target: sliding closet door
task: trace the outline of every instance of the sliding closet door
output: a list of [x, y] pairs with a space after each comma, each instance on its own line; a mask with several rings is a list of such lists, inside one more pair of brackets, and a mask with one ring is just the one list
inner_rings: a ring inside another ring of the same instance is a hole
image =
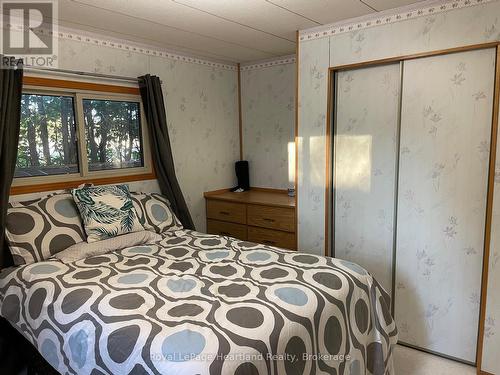
[[357, 263], [367, 269], [387, 291], [391, 292], [392, 280], [392, 258], [393, 250], [396, 167], [400, 86], [400, 63], [339, 72], [336, 76], [337, 89], [336, 94], [334, 129], [334, 161], [333, 165], [334, 183], [334, 256]]
[[489, 49], [404, 61], [401, 124], [401, 133], [397, 228], [395, 315], [400, 333], [400, 341], [473, 363], [476, 355], [484, 239], [487, 184], [492, 112], [495, 50]]

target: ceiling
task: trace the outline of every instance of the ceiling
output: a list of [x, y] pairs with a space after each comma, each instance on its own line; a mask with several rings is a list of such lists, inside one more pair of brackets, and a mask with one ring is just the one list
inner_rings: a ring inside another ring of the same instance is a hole
[[418, 2], [414, 0], [139, 0], [59, 0], [59, 22], [60, 26], [73, 28], [170, 50], [230, 62], [247, 62], [271, 58], [295, 53], [295, 30], [300, 30], [340, 21]]

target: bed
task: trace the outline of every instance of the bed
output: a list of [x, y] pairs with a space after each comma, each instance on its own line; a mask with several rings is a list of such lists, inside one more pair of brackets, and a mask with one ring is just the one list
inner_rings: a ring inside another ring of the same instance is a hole
[[225, 237], [203, 234], [186, 230], [163, 233], [160, 238], [134, 246], [113, 250], [106, 249], [76, 261], [62, 252], [58, 258], [3, 270], [0, 276], [0, 295], [1, 315], [38, 349], [48, 363], [61, 374], [310, 374], [393, 374], [392, 357], [393, 347], [397, 340], [397, 330], [389, 310], [389, 297], [372, 276], [356, 264], [337, 259], [284, 250]]

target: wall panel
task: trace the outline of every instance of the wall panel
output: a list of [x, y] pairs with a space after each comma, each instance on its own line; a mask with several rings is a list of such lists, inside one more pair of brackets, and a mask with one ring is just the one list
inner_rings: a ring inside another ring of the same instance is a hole
[[487, 4], [458, 9], [451, 11], [418, 17], [413, 19], [350, 32], [331, 37], [331, 66], [335, 66], [363, 61], [369, 61], [389, 57], [406, 55], [461, 46], [470, 45], [500, 40], [500, 21], [498, 17], [500, 10], [500, 2], [494, 1]]
[[298, 218], [298, 248], [307, 252], [323, 255], [324, 251], [325, 231], [325, 219], [324, 202], [325, 196], [326, 126], [329, 56], [328, 39], [319, 39], [305, 44], [301, 44], [299, 51], [299, 64], [300, 68], [299, 79], [299, 124], [301, 124], [298, 135], [298, 155], [297, 160], [299, 171], [297, 178], [298, 184], [297, 194], [298, 198], [297, 214]]
[[[304, 109], [299, 107], [299, 133], [306, 134], [314, 133], [317, 137], [325, 137], [326, 127], [318, 128], [317, 119], [326, 114], [328, 73], [326, 69], [321, 69], [317, 72], [311, 71], [313, 61], [328, 61], [324, 54], [329, 54], [329, 67], [383, 58], [399, 56], [403, 53], [427, 52], [434, 49], [459, 47], [466, 44], [481, 43], [500, 40], [500, 1], [494, 1], [484, 4], [398, 22], [388, 25], [381, 25], [322, 38], [300, 42], [300, 55], [307, 58], [306, 64], [299, 62], [299, 100], [317, 103]], [[310, 189], [306, 187], [303, 191], [306, 196], [303, 200], [302, 213], [298, 214], [304, 218], [299, 223], [298, 231], [304, 235], [303, 250], [320, 253], [324, 251], [318, 248], [319, 238], [324, 237], [324, 225], [309, 225], [305, 218], [314, 217], [316, 221], [319, 217], [318, 211], [325, 212], [326, 203], [324, 196], [313, 192], [314, 200], [309, 206], [305, 204]], [[299, 153], [299, 159], [310, 158], [317, 160], [316, 169], [319, 174], [318, 179], [325, 179], [326, 160], [323, 148], [311, 150], [310, 155]], [[308, 174], [309, 162], [298, 163], [299, 175]], [[317, 74], [316, 84], [310, 84], [310, 75]], [[303, 196], [298, 185], [299, 198]], [[316, 68], [321, 68], [322, 64], [316, 64]], [[324, 43], [328, 38], [330, 43]]]
[[293, 63], [255, 69], [243, 70], [241, 74], [242, 115], [243, 127], [243, 158], [249, 161], [250, 182], [251, 186], [269, 188], [285, 189], [289, 188], [288, 163], [288, 143], [294, 142], [296, 65]]
[[165, 100], [170, 137], [177, 176], [197, 230], [203, 232], [206, 228], [206, 213], [203, 192], [235, 186], [234, 164], [239, 158], [239, 138], [237, 92], [237, 72], [199, 65], [170, 61], [159, 58], [151, 58], [151, 71], [162, 79], [163, 83], [162, 87]]
[[[315, 57], [323, 60], [326, 50], [330, 55], [330, 66], [364, 62], [376, 59], [400, 56], [406, 53], [421, 53], [439, 49], [459, 47], [469, 44], [500, 41], [500, 0], [432, 15], [427, 15], [409, 20], [404, 20], [387, 25], [377, 25], [357, 31], [355, 21], [351, 31], [318, 39], [300, 41], [299, 50], [307, 51], [309, 61]], [[485, 333], [484, 362], [483, 370], [500, 375], [500, 360], [498, 354], [500, 350], [500, 303], [498, 288], [500, 281], [497, 272], [491, 270], [498, 269], [500, 262], [498, 243], [499, 230], [494, 229], [499, 226], [498, 189], [495, 196], [492, 243], [490, 263], [489, 284]], [[322, 252], [321, 244], [317, 239], [324, 238], [324, 221], [317, 225], [310, 225], [307, 217], [318, 219], [322, 216], [318, 211], [325, 213], [327, 203], [322, 194], [314, 194], [314, 200], [307, 198], [307, 191], [302, 190], [306, 196], [302, 201], [298, 231], [308, 240], [302, 243], [304, 251]], [[327, 90], [315, 90], [317, 86], [326, 87], [328, 74], [319, 75], [320, 82], [315, 85], [303, 84], [303, 80], [309, 80], [310, 64], [299, 64], [299, 97], [320, 103], [326, 103]], [[306, 112], [299, 109], [298, 133], [308, 134], [313, 132], [318, 136], [326, 136], [326, 128], [321, 129], [323, 133], [318, 133], [315, 120], [326, 112], [326, 104], [323, 106], [310, 106]], [[316, 159], [316, 171], [321, 174], [316, 178], [324, 179], [326, 168], [326, 160], [323, 149], [314, 149], [309, 157]], [[305, 168], [310, 168], [308, 163], [298, 163], [299, 175], [310, 174]], [[469, 294], [463, 299], [476, 301], [470, 306], [478, 306], [478, 296]], [[425, 305], [424, 308], [432, 318], [434, 309], [433, 305]], [[400, 332], [408, 328], [397, 320]], [[323, 39], [329, 39], [329, 46], [319, 41]], [[301, 184], [297, 187], [301, 198]], [[477, 346], [473, 343], [469, 346], [474, 350]], [[499, 186], [500, 178], [496, 178], [496, 185]], [[424, 330], [432, 329], [432, 326], [424, 327]], [[445, 311], [439, 304], [440, 313]], [[500, 166], [495, 174], [500, 175]], [[468, 327], [474, 325], [467, 322]], [[435, 321], [434, 317], [429, 321]], [[310, 55], [315, 52], [315, 56]]]
[[392, 269], [394, 225], [396, 169], [398, 140], [400, 89], [400, 63], [338, 72], [336, 76], [337, 88], [334, 146], [335, 159], [333, 164], [335, 193], [334, 240], [334, 253], [336, 257], [357, 263], [369, 270], [389, 293], [392, 288]]
[[473, 363], [475, 359], [478, 329], [485, 223], [486, 199], [494, 81], [495, 49], [487, 49], [405, 61], [403, 80], [397, 236], [395, 315], [399, 328], [401, 341]]

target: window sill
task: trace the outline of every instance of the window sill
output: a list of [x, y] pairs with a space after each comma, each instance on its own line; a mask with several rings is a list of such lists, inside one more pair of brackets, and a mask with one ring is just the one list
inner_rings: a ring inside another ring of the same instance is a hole
[[47, 183], [24, 185], [12, 186], [10, 190], [10, 195], [17, 195], [49, 191], [54, 191], [68, 189], [77, 187], [82, 184], [87, 183], [92, 183], [95, 185], [99, 185], [116, 184], [128, 182], [150, 180], [156, 179], [156, 174], [153, 172], [149, 173], [130, 175], [122, 175], [110, 177], [97, 178], [77, 179], [69, 181], [64, 181]]

